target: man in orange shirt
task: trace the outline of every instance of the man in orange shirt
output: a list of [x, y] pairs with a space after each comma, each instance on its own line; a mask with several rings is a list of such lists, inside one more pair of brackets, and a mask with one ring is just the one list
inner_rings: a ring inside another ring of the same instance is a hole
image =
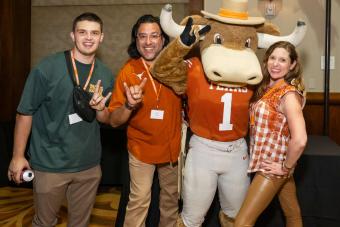
[[130, 179], [130, 193], [126, 213], [124, 225], [134, 227], [144, 226], [151, 198], [151, 188], [153, 181], [154, 172], [157, 168], [160, 185], [160, 221], [159, 226], [166, 227], [174, 226], [178, 213], [177, 168], [177, 160], [180, 148], [181, 118], [181, 99], [172, 90], [155, 80], [149, 72], [149, 68], [165, 45], [169, 42], [169, 38], [162, 30], [158, 18], [151, 15], [144, 15], [138, 19], [132, 30], [131, 41], [128, 51], [130, 58], [119, 72], [109, 107], [105, 108], [103, 102], [107, 99], [97, 95], [91, 100], [91, 104], [97, 108], [97, 119], [116, 127], [126, 122], [128, 123], [127, 133], [128, 141]]

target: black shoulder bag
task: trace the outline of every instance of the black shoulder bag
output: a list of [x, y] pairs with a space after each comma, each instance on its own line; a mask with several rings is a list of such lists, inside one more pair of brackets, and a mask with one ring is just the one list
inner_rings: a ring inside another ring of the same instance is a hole
[[77, 84], [73, 77], [73, 70], [71, 66], [71, 60], [70, 51], [64, 51], [64, 53], [66, 61], [69, 74], [74, 86], [73, 91], [73, 104], [74, 110], [84, 121], [91, 122], [95, 119], [96, 115], [96, 111], [90, 107], [89, 103], [91, 99], [91, 94], [84, 90], [81, 86]]

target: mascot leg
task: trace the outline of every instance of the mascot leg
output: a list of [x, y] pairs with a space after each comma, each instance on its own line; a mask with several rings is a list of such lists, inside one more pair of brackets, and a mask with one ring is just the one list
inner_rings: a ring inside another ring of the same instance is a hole
[[240, 139], [235, 141], [229, 142], [232, 152], [224, 152], [224, 164], [225, 168], [223, 173], [219, 175], [218, 181], [219, 201], [220, 199], [221, 210], [219, 216], [220, 223], [222, 227], [234, 227], [234, 220], [242, 204], [247, 193], [250, 182], [249, 176], [247, 175], [248, 161], [247, 145], [244, 139]]
[[219, 219], [221, 227], [234, 227], [234, 221], [235, 221], [234, 219], [229, 217], [222, 211], [220, 211], [219, 214]]

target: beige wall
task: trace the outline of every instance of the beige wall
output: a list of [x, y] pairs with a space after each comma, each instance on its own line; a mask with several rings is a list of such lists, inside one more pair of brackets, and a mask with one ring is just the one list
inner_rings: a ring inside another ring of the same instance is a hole
[[128, 58], [126, 51], [130, 41], [130, 35], [131, 29], [138, 17], [144, 14], [152, 14], [158, 16], [163, 6], [166, 2], [172, 2], [174, 9], [174, 19], [179, 20], [188, 14], [188, 0], [177, 0], [173, 1], [155, 0], [74, 0], [32, 0], [31, 29], [31, 66], [37, 64], [41, 58], [55, 52], [68, 49], [72, 47], [72, 43], [69, 35], [72, 28], [72, 22], [75, 17], [84, 12], [90, 11], [94, 12], [100, 16], [104, 22], [104, 40], [99, 49], [99, 56], [112, 70], [115, 75]]
[[[324, 88], [324, 72], [321, 68], [321, 56], [324, 55], [325, 25], [325, 0], [273, 0], [276, 2], [278, 11], [275, 17], [268, 19], [275, 24], [278, 25], [283, 35], [289, 34], [294, 28], [296, 21], [301, 18], [306, 21], [308, 28], [306, 36], [303, 41], [303, 43], [299, 45], [298, 50], [301, 57], [304, 68], [304, 74], [307, 91], [314, 92], [322, 92]], [[331, 29], [332, 33], [331, 38], [331, 55], [335, 56], [335, 69], [330, 71], [330, 92], [340, 92], [340, 46], [338, 45], [339, 41], [340, 23], [340, 15], [337, 13], [340, 12], [340, 0], [332, 0], [332, 25]], [[265, 0], [249, 0], [249, 14], [252, 16], [264, 16], [264, 4]], [[217, 12], [221, 5], [222, 0], [204, 0], [204, 4], [205, 10], [215, 13]], [[259, 51], [260, 58], [263, 54], [263, 50]]]

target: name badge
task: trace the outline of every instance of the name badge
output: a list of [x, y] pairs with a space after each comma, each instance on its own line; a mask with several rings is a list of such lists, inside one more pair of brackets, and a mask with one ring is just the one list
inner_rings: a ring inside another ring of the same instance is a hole
[[75, 114], [71, 114], [67, 117], [69, 117], [69, 124], [71, 125], [79, 122], [83, 120], [77, 113], [73, 113]]
[[153, 109], [152, 111], [151, 109], [150, 119], [153, 119], [162, 120], [164, 116], [164, 110], [157, 110]]

